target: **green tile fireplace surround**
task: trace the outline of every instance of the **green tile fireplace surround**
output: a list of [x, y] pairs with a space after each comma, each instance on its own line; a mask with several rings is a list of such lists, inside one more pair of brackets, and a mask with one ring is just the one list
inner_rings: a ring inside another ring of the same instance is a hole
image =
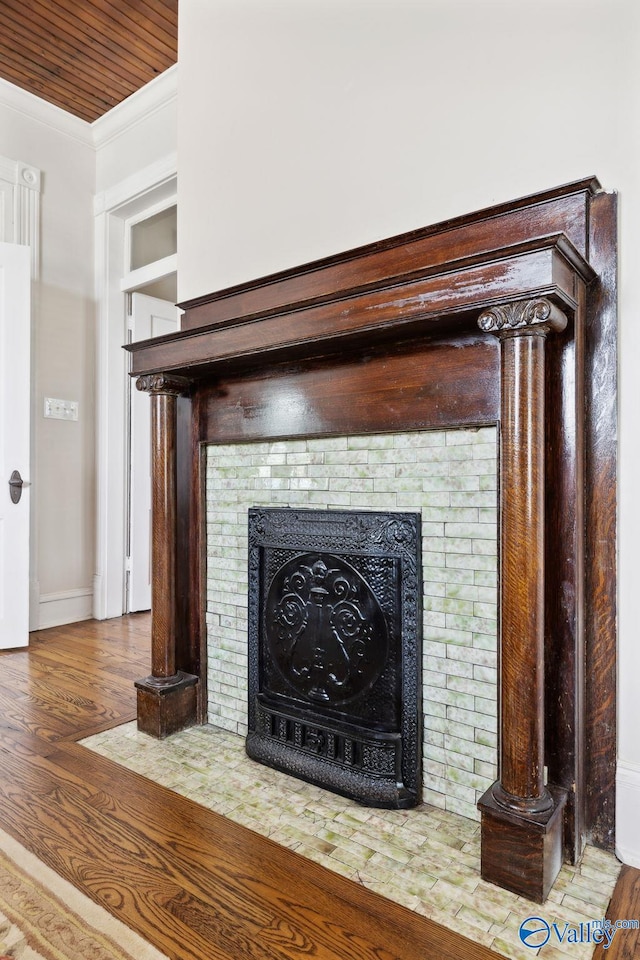
[[206, 480], [208, 679], [208, 723], [244, 736], [247, 732], [247, 512], [253, 505], [420, 512], [422, 518], [423, 598], [423, 799], [436, 806], [479, 820], [476, 802], [497, 776], [497, 487], [495, 427], [470, 430], [435, 431], [208, 446]]

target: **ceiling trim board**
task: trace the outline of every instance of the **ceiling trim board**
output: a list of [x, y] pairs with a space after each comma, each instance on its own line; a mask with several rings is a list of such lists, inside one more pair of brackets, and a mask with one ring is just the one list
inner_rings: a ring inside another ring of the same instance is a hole
[[92, 130], [92, 125], [85, 121], [0, 77], [0, 105], [12, 110], [46, 126], [54, 131], [88, 147], [94, 148], [94, 138]]
[[176, 100], [177, 92], [178, 65], [176, 63], [91, 124], [94, 145], [98, 149], [108, 144], [140, 121], [142, 117], [147, 117]]

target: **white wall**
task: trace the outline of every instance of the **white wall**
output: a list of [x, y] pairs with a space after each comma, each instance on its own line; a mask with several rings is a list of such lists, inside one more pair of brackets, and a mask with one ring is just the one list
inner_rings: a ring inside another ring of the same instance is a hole
[[[33, 559], [35, 627], [90, 616], [94, 551], [94, 328], [92, 208], [95, 185], [95, 158], [88, 125], [4, 82], [0, 87], [0, 155], [30, 164], [42, 170], [41, 219], [41, 274], [34, 289], [35, 461], [32, 467], [33, 493], [32, 503], [36, 525], [35, 555]], [[69, 422], [42, 418], [44, 396], [79, 401], [79, 421]]]
[[640, 865], [640, 695], [640, 646], [636, 641], [636, 545], [640, 540], [640, 505], [634, 495], [635, 479], [640, 473], [640, 447], [635, 426], [640, 418], [640, 396], [634, 383], [640, 360], [640, 294], [634, 269], [640, 250], [640, 60], [640, 5], [634, 0], [307, 0], [181, 0], [179, 32], [180, 82], [178, 100], [179, 181], [179, 298], [185, 299], [443, 219], [596, 173], [606, 188], [620, 191], [621, 225], [620, 694], [618, 850], [627, 861]]

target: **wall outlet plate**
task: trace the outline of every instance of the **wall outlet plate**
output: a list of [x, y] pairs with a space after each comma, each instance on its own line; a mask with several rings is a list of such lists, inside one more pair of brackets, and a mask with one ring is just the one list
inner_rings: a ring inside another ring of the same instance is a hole
[[74, 401], [50, 398], [46, 397], [44, 400], [44, 417], [49, 418], [65, 420], [77, 421], [79, 414], [79, 406], [78, 402]]

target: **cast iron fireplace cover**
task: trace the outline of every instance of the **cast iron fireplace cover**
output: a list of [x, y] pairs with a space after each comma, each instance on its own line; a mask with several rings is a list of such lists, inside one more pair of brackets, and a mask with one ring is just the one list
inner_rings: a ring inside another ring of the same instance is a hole
[[249, 728], [246, 751], [253, 759], [371, 806], [410, 807], [421, 801], [422, 704], [421, 651], [421, 547], [420, 514], [278, 508], [252, 508], [249, 513]]

